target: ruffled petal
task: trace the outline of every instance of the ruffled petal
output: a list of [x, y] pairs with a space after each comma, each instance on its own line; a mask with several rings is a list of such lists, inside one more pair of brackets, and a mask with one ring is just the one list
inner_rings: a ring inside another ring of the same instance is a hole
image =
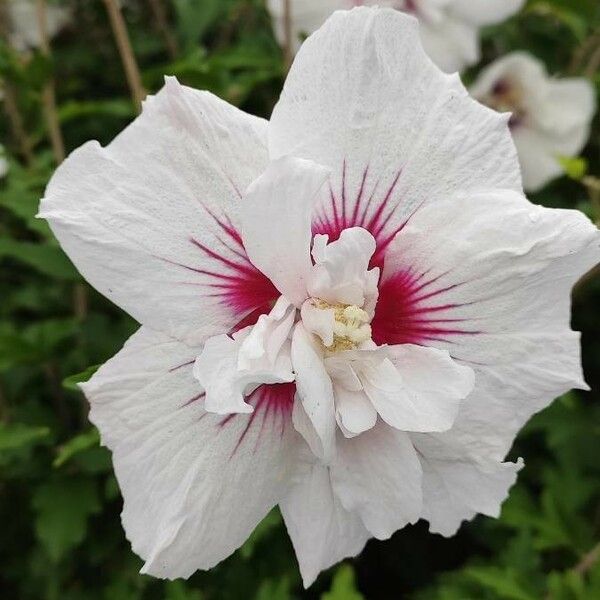
[[471, 99], [457, 77], [444, 75], [427, 58], [421, 46], [417, 21], [401, 12], [388, 9], [358, 8], [336, 13], [304, 43], [287, 78], [281, 98], [274, 110], [269, 127], [269, 145], [271, 156], [292, 155], [312, 160], [333, 169], [329, 196], [316, 212], [313, 223], [314, 233], [328, 234], [331, 241], [337, 238], [343, 229], [358, 226], [368, 229], [377, 241], [377, 251], [371, 263], [381, 266], [386, 248], [414, 210], [423, 204], [454, 196], [458, 192], [467, 193], [501, 187], [521, 191], [518, 157], [507, 125], [507, 117], [483, 107]]
[[473, 387], [474, 377], [471, 368], [458, 365], [447, 355], [407, 345], [387, 349], [391, 357], [379, 361], [369, 361], [361, 367], [360, 376], [366, 394], [383, 420], [393, 427], [401, 431], [424, 432], [437, 432], [449, 430], [455, 420], [460, 402], [469, 394]]
[[302, 406], [294, 409], [294, 424], [298, 430], [304, 437], [316, 456], [326, 463], [330, 462], [334, 454], [335, 446], [335, 429], [336, 423], [332, 382], [325, 368], [321, 354], [310, 334], [306, 330], [302, 323], [298, 323], [293, 332], [291, 352], [294, 370], [296, 374], [297, 400]]
[[396, 370], [400, 375], [410, 398], [412, 411], [427, 419], [431, 431], [444, 431], [450, 429], [457, 415], [460, 404], [474, 389], [475, 377], [473, 369], [452, 359], [447, 351], [408, 344], [387, 347], [390, 358]]
[[344, 558], [354, 556], [360, 553], [367, 541], [371, 537], [358, 516], [345, 510], [333, 491], [328, 468], [315, 464], [307, 467], [303, 476], [299, 477], [288, 494], [280, 503], [280, 508], [298, 560], [303, 581], [305, 587], [309, 587], [321, 571], [328, 568]]
[[337, 423], [345, 437], [352, 438], [374, 427], [377, 421], [377, 412], [372, 404], [362, 389], [359, 391], [348, 389], [339, 385], [334, 385], [334, 390], [336, 414]]
[[329, 176], [329, 170], [311, 162], [290, 157], [283, 157], [271, 163], [260, 177], [250, 185], [244, 197], [240, 212], [244, 245], [252, 263], [265, 274], [285, 297], [299, 307], [307, 296], [307, 285], [312, 269], [310, 254], [311, 238], [311, 216], [323, 185]]
[[466, 452], [458, 456], [452, 454], [453, 450], [433, 440], [429, 435], [412, 434], [411, 437], [418, 451], [423, 471], [423, 518], [429, 521], [431, 531], [448, 537], [454, 535], [464, 520], [470, 520], [479, 513], [495, 518], [499, 517], [502, 504], [516, 480], [518, 472], [524, 464], [520, 459], [517, 463], [504, 462], [475, 458]]
[[267, 513], [287, 492], [287, 485], [300, 444], [304, 444], [291, 425], [290, 414], [294, 391], [293, 384], [259, 387], [249, 400], [254, 406], [253, 414], [222, 417], [205, 412], [202, 405], [202, 392], [192, 373], [192, 363], [201, 348], [188, 346], [142, 327], [127, 343], [121, 352], [102, 367], [82, 388], [91, 405], [90, 419], [100, 430], [103, 443], [112, 450], [115, 471], [124, 499], [122, 522], [133, 549], [145, 562], [142, 572], [165, 578], [188, 577], [196, 570], [211, 568], [238, 548]]
[[142, 114], [105, 149], [96, 142], [89, 142], [74, 152], [56, 171], [41, 203], [40, 216], [46, 218], [65, 251], [88, 281], [141, 323], [192, 343], [229, 330], [253, 311], [265, 312], [278, 295], [273, 285], [247, 258], [234, 220], [240, 203], [240, 194], [267, 166], [266, 121], [248, 115], [210, 94], [181, 86], [171, 77], [159, 93], [145, 102]]
[[368, 530], [379, 539], [387, 539], [397, 530], [420, 519], [422, 509], [422, 496], [421, 489], [422, 469], [413, 444], [408, 434], [398, 431], [380, 422], [376, 427], [350, 440], [339, 437], [336, 458], [331, 468], [331, 477], [335, 493], [346, 510], [357, 513]]
[[525, 0], [452, 0], [450, 7], [451, 13], [470, 23], [479, 26], [485, 26], [501, 22], [520, 11], [525, 4]]
[[434, 346], [447, 351], [456, 360], [473, 368], [476, 376], [474, 390], [461, 404], [452, 430], [435, 436], [461, 448], [468, 447], [482, 460], [501, 461], [511, 446], [515, 435], [531, 416], [572, 387], [583, 387], [578, 336], [570, 330], [570, 291], [576, 280], [600, 260], [600, 233], [580, 211], [546, 209], [528, 202], [521, 196], [508, 191], [452, 199], [418, 211], [395, 240], [387, 255], [373, 327], [373, 338], [377, 344], [414, 344]]
[[363, 307], [372, 308], [375, 304], [377, 296], [377, 285], [379, 277], [379, 269], [368, 270], [371, 259], [376, 249], [376, 242], [373, 236], [366, 230], [362, 228], [352, 228], [342, 231], [338, 239], [328, 244], [327, 236], [320, 235], [315, 236], [312, 253], [315, 264], [312, 270], [308, 285], [308, 289], [310, 296], [332, 303], [339, 303]]

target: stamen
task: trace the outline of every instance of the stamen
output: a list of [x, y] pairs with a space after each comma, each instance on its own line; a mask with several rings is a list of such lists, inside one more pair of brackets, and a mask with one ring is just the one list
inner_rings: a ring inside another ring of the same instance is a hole
[[324, 310], [334, 309], [334, 316], [333, 343], [328, 346], [323, 345], [325, 349], [328, 353], [335, 353], [340, 351], [356, 349], [362, 343], [371, 339], [371, 334], [370, 317], [368, 313], [358, 306], [339, 303], [332, 304], [320, 299], [315, 299], [312, 304], [317, 308]]

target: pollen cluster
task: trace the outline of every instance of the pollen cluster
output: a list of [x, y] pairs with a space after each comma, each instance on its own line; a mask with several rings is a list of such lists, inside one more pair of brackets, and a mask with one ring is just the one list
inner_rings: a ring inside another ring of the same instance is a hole
[[351, 350], [357, 348], [359, 344], [371, 339], [371, 330], [369, 314], [364, 310], [358, 306], [338, 303], [332, 304], [322, 300], [316, 300], [315, 307], [322, 309], [333, 309], [334, 315], [333, 343], [325, 348], [327, 351], [333, 353], [346, 350]]

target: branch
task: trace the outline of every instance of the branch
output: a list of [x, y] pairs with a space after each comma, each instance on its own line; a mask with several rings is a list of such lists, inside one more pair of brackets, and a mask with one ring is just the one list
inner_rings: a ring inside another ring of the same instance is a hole
[[147, 93], [143, 86], [138, 65], [134, 55], [124, 19], [119, 6], [117, 0], [103, 0], [110, 20], [112, 29], [117, 45], [126, 76], [132, 99], [139, 113], [142, 102]]

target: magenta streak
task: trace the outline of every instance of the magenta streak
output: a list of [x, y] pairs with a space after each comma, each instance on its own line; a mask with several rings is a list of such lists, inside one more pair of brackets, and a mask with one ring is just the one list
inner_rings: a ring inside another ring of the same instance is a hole
[[205, 392], [201, 392], [184, 403], [180, 408], [184, 408], [205, 397]]
[[434, 341], [451, 342], [450, 338], [457, 335], [475, 335], [483, 332], [462, 327], [458, 325], [469, 320], [450, 316], [436, 317], [436, 313], [448, 311], [465, 306], [471, 303], [444, 303], [431, 306], [423, 305], [423, 302], [439, 296], [466, 283], [461, 282], [425, 293], [421, 292], [443, 277], [446, 273], [420, 283], [424, 274], [416, 275], [408, 268], [383, 281], [379, 288], [379, 297], [372, 324], [374, 341], [378, 344], [399, 344], [408, 343], [421, 344]]
[[[247, 422], [231, 454], [231, 458], [236, 453], [256, 419], [257, 415], [262, 415], [262, 420], [261, 427], [258, 438], [261, 438], [265, 428], [265, 421], [271, 415], [274, 425], [278, 416], [282, 422], [282, 436], [285, 430], [285, 426], [291, 417], [291, 412], [296, 388], [295, 383], [287, 383], [285, 384], [266, 384], [260, 386], [246, 398], [246, 401], [254, 407], [254, 411], [249, 415], [231, 414], [226, 416], [219, 422], [219, 426], [223, 427], [227, 425], [235, 418], [246, 418]], [[258, 446], [258, 440], [255, 446], [255, 452]]]
[[[227, 238], [215, 236], [216, 240], [239, 260], [224, 256], [191, 236], [190, 242], [207, 256], [223, 266], [226, 272], [210, 269], [202, 269], [183, 266], [196, 272], [212, 278], [218, 281], [202, 284], [207, 288], [215, 290], [215, 293], [205, 293], [205, 297], [214, 298], [219, 300], [239, 316], [238, 324], [234, 325], [233, 330], [239, 329], [239, 323], [243, 322], [247, 325], [254, 324], [260, 315], [269, 311], [279, 294], [270, 280], [251, 263], [245, 251], [242, 238], [225, 214], [221, 219], [208, 209], [204, 208]], [[250, 315], [256, 318], [249, 323]]]
[[169, 372], [173, 372], [181, 368], [194, 364], [195, 360], [191, 360], [176, 366], [169, 369]]
[[388, 189], [380, 200], [374, 200], [380, 181], [376, 181], [366, 202], [369, 171], [369, 166], [365, 167], [354, 199], [350, 198], [348, 192], [348, 164], [345, 159], [342, 164], [341, 188], [337, 196], [330, 183], [329, 199], [327, 203], [329, 207], [329, 213], [322, 206], [318, 211], [313, 222], [313, 234], [327, 234], [330, 242], [337, 240], [344, 229], [355, 227], [362, 227], [370, 231], [377, 241], [377, 249], [370, 266], [382, 266], [385, 250], [399, 231], [406, 225], [406, 221], [392, 231], [385, 233], [397, 210], [400, 205], [400, 201], [392, 202], [402, 172], [401, 168], [396, 174]]

